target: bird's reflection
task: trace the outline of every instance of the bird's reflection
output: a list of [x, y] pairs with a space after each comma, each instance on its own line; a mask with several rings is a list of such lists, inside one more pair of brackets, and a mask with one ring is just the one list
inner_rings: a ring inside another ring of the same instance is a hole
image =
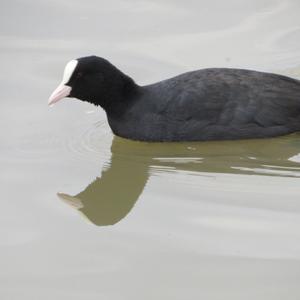
[[87, 216], [90, 221], [99, 226], [112, 225], [118, 222], [127, 215], [134, 205], [144, 188], [148, 178], [147, 170], [147, 166], [121, 157], [113, 153], [111, 159], [111, 163], [109, 169], [103, 171], [101, 178], [98, 178], [88, 186], [80, 193], [74, 197], [64, 194], [58, 194], [61, 199], [78, 209], [85, 215]]
[[75, 196], [59, 193], [59, 197], [64, 201], [82, 212], [90, 221], [99, 226], [112, 225], [120, 221], [128, 214], [143, 191], [149, 177], [150, 170], [161, 169], [165, 167], [170, 171], [178, 172], [182, 170], [192, 172], [193, 174], [216, 173], [251, 174], [300, 177], [300, 166], [298, 157], [300, 150], [300, 134], [293, 135], [271, 139], [235, 141], [191, 143], [173, 143], [169, 144], [159, 143], [146, 143], [130, 141], [115, 137], [112, 144], [111, 151], [110, 167], [102, 172], [102, 175], [89, 185], [81, 192]]

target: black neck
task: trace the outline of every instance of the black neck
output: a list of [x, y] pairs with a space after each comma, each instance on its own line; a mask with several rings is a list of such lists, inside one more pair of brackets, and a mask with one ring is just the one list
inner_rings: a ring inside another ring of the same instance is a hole
[[128, 76], [124, 74], [118, 70], [118, 74], [116, 74], [115, 78], [110, 78], [111, 82], [107, 83], [111, 86], [103, 96], [102, 94], [102, 103], [100, 104], [105, 111], [110, 114], [119, 114], [123, 112], [130, 104], [133, 100], [139, 89], [139, 86], [135, 83], [133, 79]]
[[94, 82], [89, 89], [89, 96], [85, 97], [84, 101], [88, 101], [96, 105], [100, 105], [107, 113], [111, 115], [118, 114], [122, 114], [124, 110], [128, 107], [139, 89], [139, 85], [135, 84], [134, 80], [122, 72], [112, 64], [107, 61], [101, 65], [101, 72], [95, 74], [93, 78]]

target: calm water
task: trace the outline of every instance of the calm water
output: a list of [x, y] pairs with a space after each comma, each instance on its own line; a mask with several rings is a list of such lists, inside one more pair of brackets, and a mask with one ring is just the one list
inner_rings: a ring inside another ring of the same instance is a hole
[[76, 100], [66, 100], [51, 108], [47, 106], [47, 98], [61, 79], [63, 67], [68, 60], [84, 55], [95, 54], [108, 58], [141, 84], [158, 81], [185, 71], [212, 66], [239, 67], [276, 72], [300, 78], [300, 4], [298, 0], [228, 1], [107, 1], [29, 1], [1, 2], [0, 7], [1, 73], [0, 148], [1, 152], [0, 273], [0, 298], [4, 300], [27, 299], [73, 299], [102, 300], [147, 299], [265, 300], [300, 299], [300, 134], [264, 140], [166, 144], [153, 144], [128, 141], [112, 135], [102, 110]]

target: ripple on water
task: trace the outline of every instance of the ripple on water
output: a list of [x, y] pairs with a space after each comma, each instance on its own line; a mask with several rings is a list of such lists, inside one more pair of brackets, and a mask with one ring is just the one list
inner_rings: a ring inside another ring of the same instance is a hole
[[199, 176], [204, 173], [226, 173], [252, 175], [262, 175], [292, 177], [300, 177], [300, 162], [299, 158], [300, 146], [300, 134], [293, 134], [288, 136], [266, 139], [231, 141], [194, 142], [186, 143], [151, 143], [139, 142], [113, 137], [106, 120], [96, 121], [88, 119], [88, 123], [85, 121], [79, 122], [70, 129], [54, 134], [44, 135], [36, 133], [32, 137], [22, 141], [17, 150], [20, 157], [45, 160], [58, 155], [65, 155], [68, 159], [85, 162], [96, 161], [106, 161], [106, 165], [110, 164], [114, 157], [118, 157], [118, 160], [143, 165], [153, 175], [161, 176], [162, 174], [179, 173]]
[[105, 121], [100, 121], [90, 126], [80, 133], [69, 137], [64, 140], [63, 145], [64, 150], [68, 152], [72, 156], [77, 159], [97, 159], [104, 156], [108, 158], [110, 154], [110, 149], [107, 143], [110, 143], [111, 135], [110, 131], [107, 126], [108, 126]]
[[144, 160], [148, 160], [150, 166], [151, 174], [159, 176], [164, 173], [179, 173], [199, 176], [202, 173], [226, 173], [250, 175], [263, 175], [289, 177], [300, 177], [300, 165], [299, 161], [300, 141], [300, 133], [287, 136], [269, 139], [252, 140], [191, 143], [159, 144], [133, 145], [132, 148], [135, 147], [135, 153], [143, 153]]
[[111, 132], [108, 126], [104, 120], [95, 123], [85, 124], [79, 123], [74, 127], [69, 130], [63, 130], [60, 132], [45, 134], [45, 132], [35, 132], [30, 136], [28, 136], [20, 141], [16, 151], [17, 157], [20, 159], [47, 160], [52, 157], [56, 157], [56, 155], [65, 156], [69, 159], [85, 161], [86, 160], [98, 160], [101, 156], [101, 159], [110, 157]]

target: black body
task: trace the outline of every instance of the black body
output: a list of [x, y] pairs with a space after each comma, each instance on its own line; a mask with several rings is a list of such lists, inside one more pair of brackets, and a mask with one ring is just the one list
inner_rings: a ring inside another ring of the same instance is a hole
[[248, 70], [234, 69], [206, 69], [185, 73], [173, 78], [145, 86], [139, 86], [130, 78], [107, 61], [98, 57], [92, 56], [78, 59], [79, 62], [68, 84], [73, 88], [70, 96], [101, 106], [105, 109], [111, 129], [116, 135], [126, 138], [145, 141], [191, 141], [260, 138], [277, 136], [300, 131], [300, 81], [285, 76]]

